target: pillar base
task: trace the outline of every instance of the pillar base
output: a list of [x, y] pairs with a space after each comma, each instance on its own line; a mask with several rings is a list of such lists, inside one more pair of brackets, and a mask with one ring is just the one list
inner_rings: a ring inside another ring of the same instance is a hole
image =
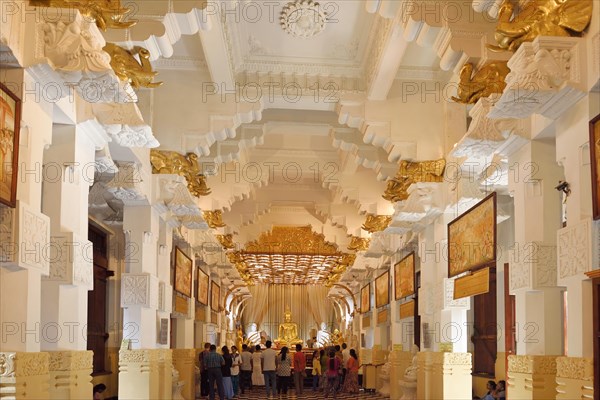
[[423, 352], [418, 354], [417, 393], [417, 398], [422, 399], [429, 398], [433, 399], [460, 400], [472, 398], [472, 355], [468, 353], [428, 352]]
[[158, 362], [158, 352], [155, 350], [123, 350], [119, 352], [119, 392], [118, 397], [122, 399], [140, 400], [149, 399], [156, 399], [160, 398], [159, 393], [160, 384]]
[[390, 388], [391, 386], [390, 397], [391, 400], [399, 400], [403, 395], [400, 383], [404, 378], [404, 374], [407, 368], [411, 365], [413, 354], [409, 352], [401, 351], [392, 351], [389, 356], [389, 359], [391, 363], [390, 380]]
[[92, 379], [91, 374], [93, 370], [93, 351], [56, 351], [54, 352], [49, 352], [49, 398], [58, 400], [67, 399], [81, 399], [88, 398], [93, 389], [91, 382]]
[[195, 367], [196, 369], [195, 361], [196, 349], [173, 349], [173, 366], [179, 373], [179, 381], [183, 381], [184, 385], [181, 393], [185, 399], [195, 399]]
[[557, 390], [556, 376], [557, 368], [557, 356], [512, 355], [508, 357], [507, 394], [511, 400], [517, 400], [552, 399], [556, 398]]
[[[42, 352], [35, 353], [11, 352], [2, 352], [0, 355], [0, 397], [18, 400], [33, 399], [49, 399], [49, 357], [48, 353]], [[87, 394], [88, 399], [92, 389]]]
[[593, 359], [589, 358], [565, 357], [558, 357], [556, 360], [556, 366], [557, 400], [584, 399], [590, 399], [594, 398], [594, 394]]

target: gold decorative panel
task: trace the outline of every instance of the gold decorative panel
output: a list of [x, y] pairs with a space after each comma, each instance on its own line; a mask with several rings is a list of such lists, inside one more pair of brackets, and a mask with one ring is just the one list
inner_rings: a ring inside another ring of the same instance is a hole
[[388, 227], [391, 222], [392, 218], [391, 216], [383, 215], [367, 215], [365, 222], [362, 227], [362, 229], [368, 232], [372, 233], [382, 231]]
[[386, 191], [382, 197], [387, 200], [393, 203], [408, 199], [408, 189], [413, 183], [424, 182], [442, 182], [446, 163], [444, 159], [438, 160], [417, 162], [401, 161], [399, 169], [395, 177], [388, 181]]
[[30, 0], [29, 3], [32, 6], [41, 7], [64, 8], [77, 8], [83, 16], [93, 20], [100, 29], [105, 30], [108, 28], [115, 29], [126, 29], [131, 27], [138, 22], [135, 20], [126, 20], [127, 15], [135, 11], [129, 7], [122, 7], [120, 0]]
[[347, 248], [351, 251], [364, 251], [368, 249], [370, 244], [370, 239], [368, 238], [364, 238], [353, 236], [352, 235], [351, 241]]
[[216, 229], [217, 228], [225, 227], [226, 225], [222, 220], [222, 211], [220, 210], [217, 210], [213, 211], [204, 211], [203, 213], [203, 217], [205, 221], [206, 221], [210, 228]]
[[210, 195], [211, 191], [206, 184], [205, 176], [200, 173], [200, 168], [198, 164], [198, 156], [194, 153], [189, 153], [184, 156], [176, 152], [170, 151], [164, 151], [152, 149], [150, 155], [150, 159], [152, 166], [152, 174], [170, 174], [182, 176], [186, 179], [189, 191], [192, 195], [197, 197]]
[[229, 261], [235, 265], [243, 280], [247, 281], [251, 279], [257, 283], [288, 284], [325, 284], [330, 286], [336, 283], [349, 266], [354, 262], [356, 255], [339, 252], [335, 244], [326, 241], [324, 235], [313, 232], [311, 226], [296, 227], [286, 226], [274, 226], [271, 231], [261, 234], [258, 240], [247, 243], [243, 251], [228, 254]]
[[107, 43], [103, 49], [111, 58], [111, 66], [115, 73], [121, 81], [130, 83], [132, 87], [136, 89], [140, 87], [155, 88], [161, 86], [164, 82], [154, 82], [154, 78], [158, 75], [158, 72], [152, 70], [152, 66], [150, 62], [150, 52], [146, 49], [139, 46], [134, 46], [130, 51], [113, 43]]

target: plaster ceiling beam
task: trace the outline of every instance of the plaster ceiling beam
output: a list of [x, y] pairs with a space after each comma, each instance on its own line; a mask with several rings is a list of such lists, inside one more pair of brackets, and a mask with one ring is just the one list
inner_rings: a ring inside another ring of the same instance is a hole
[[145, 47], [150, 53], [150, 60], [154, 61], [160, 58], [170, 58], [173, 54], [173, 46], [180, 40], [182, 35], [193, 35], [203, 31], [211, 30], [214, 22], [213, 16], [218, 13], [213, 4], [202, 1], [178, 1], [174, 2], [160, 1], [131, 1], [126, 4], [133, 8], [132, 17], [138, 20], [137, 24], [128, 29], [109, 29], [104, 35], [107, 41], [116, 43], [126, 48], [137, 46]]
[[208, 68], [213, 82], [217, 88], [217, 93], [233, 91], [236, 89], [233, 67], [230, 62], [229, 55], [227, 49], [228, 44], [225, 35], [221, 21], [221, 16], [218, 14], [212, 14], [207, 17], [212, 25], [212, 29], [205, 31], [200, 31], [200, 36]]

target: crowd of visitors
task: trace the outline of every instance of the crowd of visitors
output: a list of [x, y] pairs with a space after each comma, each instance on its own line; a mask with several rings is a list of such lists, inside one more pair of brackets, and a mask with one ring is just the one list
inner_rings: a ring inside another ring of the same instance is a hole
[[[249, 390], [266, 390], [266, 398], [276, 397], [278, 394], [287, 395], [292, 383], [297, 396], [304, 392], [304, 383], [307, 376], [307, 360], [300, 344], [296, 345], [293, 355], [288, 347], [284, 347], [277, 351], [273, 349], [271, 341], [266, 341], [264, 350], [260, 345], [253, 347], [243, 344], [241, 354], [236, 347], [223, 346], [218, 354], [216, 346], [206, 343], [204, 350], [199, 356], [199, 362], [201, 367], [200, 384], [202, 398], [215, 399], [216, 395], [222, 400], [233, 399]], [[325, 399], [331, 395], [335, 398], [339, 392], [359, 393], [358, 375], [359, 360], [355, 349], [349, 349], [345, 343], [341, 347], [338, 345], [314, 351], [311, 360], [312, 390], [323, 392]]]

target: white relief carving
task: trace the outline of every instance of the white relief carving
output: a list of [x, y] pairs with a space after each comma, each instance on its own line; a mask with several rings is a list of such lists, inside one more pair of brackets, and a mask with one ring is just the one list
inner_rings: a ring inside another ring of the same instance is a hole
[[0, 377], [5, 378], [15, 378], [15, 363], [16, 353], [10, 353], [2, 352], [0, 355]]
[[262, 42], [257, 39], [254, 35], [250, 34], [248, 38], [248, 46], [250, 54], [255, 55], [269, 55], [273, 52], [268, 48], [262, 44]]
[[79, 284], [83, 285], [90, 290], [93, 290], [93, 246], [91, 242], [87, 240], [83, 240], [80, 236], [73, 236], [78, 241], [74, 244], [78, 245], [74, 248], [73, 277], [73, 282]]
[[510, 259], [514, 261], [510, 265], [510, 288], [511, 292], [515, 290], [530, 287], [531, 283], [531, 271], [529, 265], [524, 263], [522, 257], [518, 256], [519, 251], [510, 250]]
[[552, 246], [538, 245], [536, 254], [534, 258], [534, 281], [535, 287], [553, 287], [557, 285], [557, 246]]
[[108, 133], [110, 133], [115, 142], [124, 147], [136, 147], [155, 148], [159, 146], [160, 144], [153, 134], [151, 127], [147, 125], [132, 126], [128, 125], [104, 125]]
[[458, 299], [454, 300], [454, 287], [455, 279], [445, 279], [444, 282], [445, 285], [443, 293], [444, 293], [444, 309], [463, 308], [470, 308], [470, 298], [468, 297]]
[[587, 219], [572, 226], [568, 226], [559, 230], [557, 235], [558, 251], [559, 274], [560, 278], [564, 278], [582, 274], [592, 269], [592, 225], [591, 220]]
[[296, 0], [286, 4], [283, 9], [280, 15], [280, 25], [285, 32], [294, 36], [304, 38], [309, 38], [317, 35], [323, 31], [327, 22], [327, 14], [324, 8], [318, 3], [308, 0]]
[[200, 216], [200, 210], [198, 206], [194, 197], [190, 193], [188, 188], [186, 184], [178, 183], [180, 184], [176, 184], [173, 190], [173, 198], [169, 201], [168, 206], [172, 213], [178, 216], [193, 215]]
[[147, 198], [143, 193], [141, 185], [143, 181], [141, 175], [139, 166], [134, 163], [118, 163], [119, 171], [106, 185], [107, 191], [111, 193], [115, 198], [124, 202], [138, 202], [143, 201]]
[[144, 305], [148, 303], [150, 275], [131, 275], [127, 274], [122, 276], [122, 306], [137, 305]]
[[523, 43], [509, 61], [508, 65], [511, 71], [506, 78], [507, 86], [502, 95], [488, 115], [491, 119], [512, 118], [526, 118], [533, 114], [540, 114], [550, 118], [555, 119], [585, 95], [581, 80], [581, 65], [579, 51], [580, 38], [550, 37], [538, 37], [533, 43]]
[[18, 260], [19, 264], [39, 269], [46, 273], [49, 269], [48, 244], [50, 241], [50, 229], [49, 218], [43, 214], [34, 212], [21, 205], [19, 219], [19, 226], [20, 232], [19, 239], [20, 259]]

